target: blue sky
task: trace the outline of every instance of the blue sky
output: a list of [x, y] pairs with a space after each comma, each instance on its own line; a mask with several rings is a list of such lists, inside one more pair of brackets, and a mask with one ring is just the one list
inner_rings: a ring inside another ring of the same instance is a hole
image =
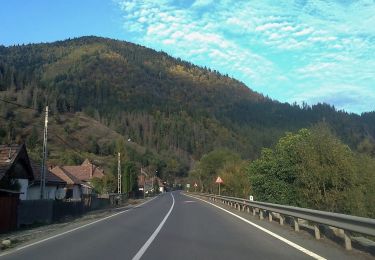
[[34, 0], [22, 1], [18, 0], [6, 1], [2, 0], [0, 12], [4, 26], [0, 27], [0, 44], [8, 45], [22, 43], [50, 41], [85, 35], [95, 35], [130, 41], [160, 50], [202, 66], [206, 66], [239, 79], [255, 90], [283, 102], [305, 102], [312, 104], [319, 102], [327, 102], [347, 111], [358, 113], [375, 110], [375, 0], [260, 0], [185, 0], [181, 1], [171, 0], [83, 0]]

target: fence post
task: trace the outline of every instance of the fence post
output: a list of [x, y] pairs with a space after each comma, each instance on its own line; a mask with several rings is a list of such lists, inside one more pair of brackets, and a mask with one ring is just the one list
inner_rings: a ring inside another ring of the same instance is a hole
[[279, 214], [279, 223], [280, 225], [284, 225], [284, 223], [285, 217], [283, 215]]
[[259, 216], [262, 221], [264, 218], [263, 214], [263, 210], [261, 209], [259, 209]]
[[270, 212], [268, 212], [269, 222], [272, 222], [273, 219], [272, 212], [268, 211]]

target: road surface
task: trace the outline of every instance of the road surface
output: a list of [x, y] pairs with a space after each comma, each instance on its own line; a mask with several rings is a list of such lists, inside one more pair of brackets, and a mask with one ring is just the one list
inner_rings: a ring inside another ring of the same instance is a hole
[[[0, 260], [17, 259], [59, 260], [64, 259], [72, 260], [77, 259], [164, 259], [285, 259], [358, 259], [358, 255], [352, 252], [347, 252], [339, 247], [333, 247], [321, 241], [316, 241], [312, 238], [305, 238], [299, 234], [295, 234], [284, 227], [284, 231], [275, 225], [263, 221], [272, 234], [268, 233], [221, 209], [201, 200], [185, 196], [179, 192], [165, 193], [137, 207], [93, 223], [25, 246], [5, 253], [7, 255], [0, 255]], [[281, 232], [280, 237], [272, 236], [273, 232]], [[249, 221], [254, 221], [249, 215]]]

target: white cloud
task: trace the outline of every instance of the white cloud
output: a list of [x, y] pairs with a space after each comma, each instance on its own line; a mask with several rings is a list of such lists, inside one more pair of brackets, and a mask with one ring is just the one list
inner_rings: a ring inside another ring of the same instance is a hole
[[296, 36], [304, 36], [310, 34], [314, 31], [312, 28], [306, 28], [302, 29], [302, 30], [295, 33]]
[[285, 23], [266, 23], [268, 24], [261, 25], [256, 27], [255, 31], [266, 31], [272, 29], [277, 29], [284, 26], [285, 25], [287, 24]]
[[281, 30], [286, 32], [290, 31], [294, 31], [297, 29], [289, 25], [287, 26], [286, 26], [282, 28], [281, 29]]
[[367, 110], [375, 110], [375, 105], [372, 100], [375, 100], [375, 92], [369, 88], [358, 85], [350, 85], [343, 83], [338, 83], [336, 84], [322, 85], [317, 88], [312, 89], [310, 88], [302, 93], [298, 94], [290, 99], [299, 103], [305, 102], [309, 104], [313, 104], [325, 102], [325, 103], [334, 104], [336, 108], [344, 110], [350, 105], [352, 112], [360, 113]]
[[[346, 4], [338, 0], [327, 1], [319, 0], [298, 2], [290, 0], [276, 2], [272, 0], [256, 1], [214, 0], [197, 0], [190, 5], [170, 0], [116, 0], [124, 14], [124, 29], [133, 35], [132, 41], [157, 49], [162, 49], [172, 54], [200, 65], [209, 67], [234, 76], [256, 90], [282, 101], [294, 101], [290, 98], [302, 99], [304, 93], [310, 97], [314, 94], [316, 98], [334, 95], [325, 88], [337, 89], [341, 85], [352, 86], [352, 90], [362, 88], [375, 93], [375, 26], [375, 5], [372, 1], [360, 0]], [[375, 103], [373, 94], [363, 97], [370, 99]], [[348, 110], [355, 106], [348, 101]], [[366, 91], [357, 91], [359, 96]], [[323, 96], [317, 94], [318, 89]]]

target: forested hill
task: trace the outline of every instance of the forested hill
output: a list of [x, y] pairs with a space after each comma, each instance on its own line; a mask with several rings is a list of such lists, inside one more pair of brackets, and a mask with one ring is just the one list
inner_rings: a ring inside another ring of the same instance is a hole
[[[35, 44], [7, 47], [0, 46], [0, 96], [41, 111], [47, 101], [53, 113], [82, 112], [123, 135], [142, 145], [159, 152], [168, 154], [178, 152], [199, 160], [202, 154], [218, 147], [224, 147], [237, 151], [245, 158], [257, 158], [262, 147], [273, 145], [285, 131], [293, 131], [323, 121], [329, 123], [340, 138], [353, 148], [375, 153], [374, 145], [375, 131], [375, 112], [369, 113], [360, 116], [340, 111], [326, 104], [300, 107], [275, 101], [253, 91], [241, 82], [206, 68], [202, 68], [160, 52], [127, 42], [95, 37], [83, 37], [74, 39], [45, 44]], [[16, 126], [5, 126], [7, 117], [11, 116], [11, 105], [0, 102], [2, 127], [9, 129]]]

